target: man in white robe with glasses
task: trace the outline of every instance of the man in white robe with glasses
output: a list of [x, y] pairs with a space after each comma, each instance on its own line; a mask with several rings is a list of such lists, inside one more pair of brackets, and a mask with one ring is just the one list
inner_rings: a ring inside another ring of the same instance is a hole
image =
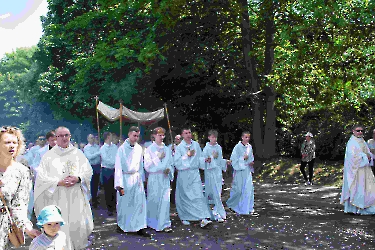
[[363, 138], [364, 127], [360, 125], [355, 125], [352, 129], [352, 135], [347, 143], [344, 164], [344, 171], [342, 191], [340, 203], [344, 205], [344, 213], [356, 215], [364, 215], [375, 214], [375, 178], [372, 172], [371, 167], [374, 156]]
[[93, 172], [91, 166], [82, 151], [74, 147], [70, 142], [71, 135], [69, 129], [65, 127], [59, 127], [55, 130], [57, 141], [57, 146], [45, 153], [38, 168], [38, 173], [35, 184], [35, 213], [37, 217], [41, 210], [48, 205], [55, 205], [60, 206], [63, 218], [66, 223], [61, 229], [67, 235], [67, 246], [66, 250], [82, 249], [88, 247], [88, 238], [93, 229], [93, 220], [91, 208], [89, 203], [90, 195], [90, 182]]

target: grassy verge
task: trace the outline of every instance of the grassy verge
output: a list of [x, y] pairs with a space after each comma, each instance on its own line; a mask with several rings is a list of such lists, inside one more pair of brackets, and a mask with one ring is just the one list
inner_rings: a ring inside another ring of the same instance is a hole
[[[270, 160], [266, 160], [262, 162], [256, 162], [255, 167], [255, 175], [254, 181], [259, 182], [265, 182], [288, 183], [296, 183], [301, 184], [305, 182], [303, 177], [300, 171], [300, 159], [290, 158], [275, 158]], [[343, 161], [320, 161], [317, 159], [314, 165], [314, 176], [313, 180], [314, 184], [321, 185], [325, 185], [341, 187], [342, 186], [343, 166]], [[308, 174], [308, 167], [306, 167], [306, 171]]]

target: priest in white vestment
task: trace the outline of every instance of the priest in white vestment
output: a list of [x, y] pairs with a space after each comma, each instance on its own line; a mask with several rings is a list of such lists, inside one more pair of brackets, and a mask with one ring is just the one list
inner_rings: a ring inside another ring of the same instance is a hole
[[369, 214], [375, 214], [375, 178], [372, 172], [371, 167], [374, 155], [371, 153], [369, 148], [363, 138], [363, 133], [364, 131], [363, 126], [358, 125], [353, 127], [353, 134], [350, 138], [347, 144], [346, 149], [344, 165], [344, 173], [342, 191], [340, 203], [344, 205], [344, 213], [364, 215]]
[[38, 173], [35, 184], [35, 213], [37, 217], [41, 210], [48, 205], [56, 205], [60, 207], [63, 218], [66, 224], [60, 229], [67, 235], [67, 250], [72, 250], [83, 249], [88, 246], [88, 238], [93, 229], [93, 220], [91, 208], [89, 203], [90, 195], [90, 182], [93, 172], [91, 166], [82, 151], [74, 147], [70, 142], [71, 135], [69, 129], [65, 127], [60, 127], [56, 129], [57, 145], [46, 153], [44, 155], [38, 168]]
[[128, 133], [129, 138], [120, 146], [117, 152], [115, 163], [115, 187], [118, 191], [117, 198], [117, 223], [118, 227], [117, 230], [119, 233], [126, 232], [135, 232], [139, 235], [146, 237], [152, 236], [144, 230], [147, 228], [146, 215], [147, 217], [146, 199], [143, 181], [144, 181], [143, 156], [143, 148], [137, 143], [140, 131], [138, 127], [131, 126]]
[[188, 128], [183, 128], [182, 133], [183, 141], [176, 147], [176, 151], [174, 157], [175, 166], [178, 171], [175, 199], [178, 215], [184, 225], [190, 225], [190, 221], [197, 221], [202, 220], [200, 225], [203, 229], [213, 222], [207, 219], [212, 217], [208, 202], [203, 193], [203, 189], [199, 169], [201, 167], [200, 163], [200, 159], [202, 152], [200, 146], [196, 141], [192, 140], [191, 130]]

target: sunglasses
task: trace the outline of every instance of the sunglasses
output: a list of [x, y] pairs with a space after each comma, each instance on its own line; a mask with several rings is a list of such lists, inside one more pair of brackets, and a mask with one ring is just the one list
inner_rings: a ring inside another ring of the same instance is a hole
[[363, 132], [363, 130], [354, 130], [357, 132]]

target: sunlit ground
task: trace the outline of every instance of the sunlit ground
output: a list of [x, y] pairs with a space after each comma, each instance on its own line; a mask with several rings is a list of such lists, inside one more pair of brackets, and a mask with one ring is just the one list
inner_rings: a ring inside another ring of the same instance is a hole
[[[275, 167], [264, 168], [264, 172], [257, 173], [259, 177], [254, 185], [255, 191], [255, 210], [259, 213], [258, 217], [236, 215], [227, 208], [227, 221], [223, 223], [214, 222], [210, 229], [201, 229], [198, 222], [188, 226], [182, 225], [172, 204], [171, 217], [174, 233], [157, 233], [150, 229], [152, 235], [151, 239], [141, 237], [134, 234], [116, 234], [116, 217], [107, 217], [103, 193], [100, 190], [101, 204], [98, 209], [94, 209], [95, 227], [94, 231], [90, 238], [91, 245], [87, 250], [102, 249], [236, 249], [291, 249], [295, 250], [304, 249], [375, 249], [375, 217], [369, 216], [351, 216], [343, 213], [343, 206], [339, 204], [339, 200], [341, 192], [341, 187], [330, 186], [322, 184], [337, 183], [341, 170], [338, 170], [326, 178], [322, 173], [320, 179], [312, 186], [304, 186], [302, 178], [293, 162], [284, 163], [285, 168], [296, 172], [291, 175], [285, 171], [281, 174], [282, 166], [275, 172], [272, 179], [268, 173]], [[227, 175], [222, 197], [224, 201], [228, 200], [230, 189], [230, 176]], [[275, 180], [277, 176], [289, 176], [287, 178]], [[327, 170], [331, 167], [323, 167]]]

